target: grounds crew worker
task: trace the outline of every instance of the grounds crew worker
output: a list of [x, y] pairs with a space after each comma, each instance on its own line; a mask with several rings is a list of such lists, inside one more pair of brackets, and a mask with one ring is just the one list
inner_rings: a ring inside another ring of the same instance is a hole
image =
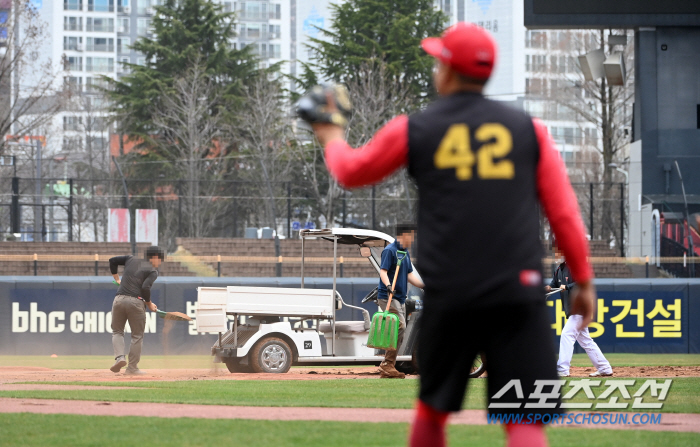
[[[390, 311], [399, 317], [399, 327], [397, 348], [401, 347], [406, 325], [406, 319], [405, 302], [407, 297], [408, 283], [420, 288], [425, 287], [419, 276], [414, 273], [408, 249], [412, 245], [415, 238], [415, 226], [408, 224], [401, 224], [396, 226], [396, 240], [391, 244], [385, 247], [381, 254], [380, 279], [378, 290], [378, 305], [382, 310], [386, 310], [389, 292], [393, 292]], [[405, 378], [405, 374], [397, 371], [395, 367], [397, 354], [397, 349], [386, 350], [385, 360], [380, 364], [381, 378]], [[393, 291], [391, 287], [396, 270], [399, 250], [406, 253], [401, 264]]]
[[[416, 254], [421, 264], [421, 275], [426, 286], [419, 347], [420, 394], [410, 440], [412, 446], [444, 446], [444, 429], [448, 413], [460, 411], [471, 365], [478, 352], [483, 351], [487, 362], [489, 403], [513, 403], [513, 408], [489, 408], [490, 413], [561, 413], [559, 408], [524, 408], [536, 380], [557, 380], [554, 346], [546, 304], [542, 297], [542, 261], [544, 252], [540, 239], [538, 203], [541, 203], [577, 283], [578, 294], [573, 298], [572, 311], [583, 316], [580, 326], [587, 327], [594, 311], [595, 295], [592, 270], [587, 260], [589, 249], [580, 212], [563, 163], [544, 124], [519, 111], [483, 97], [482, 92], [496, 61], [496, 46], [491, 34], [473, 24], [458, 23], [438, 38], [423, 39], [422, 48], [436, 58], [434, 83], [441, 98], [417, 114], [398, 116], [381, 128], [367, 145], [355, 151], [344, 140], [342, 121], [320, 119], [312, 123], [317, 137], [325, 147], [326, 164], [331, 174], [346, 188], [375, 184], [405, 165], [417, 183], [419, 195], [418, 227], [421, 235]], [[505, 424], [509, 446], [545, 446], [547, 442], [542, 424]], [[318, 104], [322, 112], [338, 113], [346, 107], [329, 92]], [[519, 380], [522, 390], [512, 387], [497, 399], [493, 397], [513, 379]]]
[[557, 369], [559, 377], [570, 377], [570, 367], [575, 341], [586, 351], [589, 358], [598, 371], [588, 375], [592, 377], [608, 377], [614, 375], [611, 365], [590, 335], [587, 327], [578, 329], [583, 315], [571, 314], [570, 296], [571, 292], [576, 286], [573, 276], [565, 259], [563, 259], [554, 240], [552, 244], [557, 258], [561, 260], [549, 285], [545, 286], [545, 291], [549, 292], [555, 289], [560, 289], [559, 295], [567, 320], [561, 334]]
[[[165, 258], [163, 250], [156, 246], [149, 246], [145, 252], [145, 259], [140, 259], [133, 256], [120, 256], [109, 258], [110, 270], [115, 280], [120, 286], [113, 302], [112, 313], [112, 327], [113, 335], [112, 339], [115, 361], [110, 370], [117, 373], [127, 364], [124, 353], [125, 348], [124, 335], [124, 328], [128, 320], [131, 330], [131, 344], [129, 352], [129, 362], [124, 374], [133, 375], [146, 374], [138, 368], [142, 346], [146, 320], [145, 308], [154, 312], [158, 309], [150, 299], [150, 288], [158, 276], [158, 269]], [[118, 265], [125, 266], [121, 281], [118, 274]]]

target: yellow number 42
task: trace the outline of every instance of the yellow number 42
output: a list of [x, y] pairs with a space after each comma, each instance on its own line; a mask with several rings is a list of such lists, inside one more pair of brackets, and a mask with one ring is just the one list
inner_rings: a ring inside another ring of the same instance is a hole
[[498, 123], [484, 123], [475, 131], [475, 139], [483, 143], [475, 156], [471, 149], [469, 127], [465, 124], [454, 124], [450, 126], [442, 140], [434, 156], [434, 163], [437, 169], [455, 169], [457, 180], [468, 180], [472, 179], [473, 166], [477, 163], [477, 176], [482, 179], [512, 179], [515, 175], [514, 163], [510, 160], [502, 158], [508, 155], [512, 149], [512, 135], [506, 127]]

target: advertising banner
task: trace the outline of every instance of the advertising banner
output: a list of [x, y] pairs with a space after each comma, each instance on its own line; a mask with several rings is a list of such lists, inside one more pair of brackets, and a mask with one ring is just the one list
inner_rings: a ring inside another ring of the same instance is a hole
[[[116, 288], [109, 277], [0, 277], [0, 355], [111, 355], [111, 310]], [[690, 279], [618, 280], [596, 280], [599, 298], [596, 317], [590, 328], [591, 336], [604, 352], [657, 353], [700, 353], [700, 280]], [[183, 312], [194, 319], [198, 287], [252, 286], [267, 287], [300, 287], [299, 278], [214, 278], [160, 277], [153, 285], [152, 298], [161, 310]], [[198, 334], [194, 322], [166, 321], [147, 311], [146, 332], [144, 336], [144, 355], [185, 354], [209, 354], [217, 334]], [[373, 313], [378, 309], [374, 303], [361, 304], [361, 300], [378, 285], [376, 278], [338, 278], [338, 291], [347, 303], [363, 307]], [[553, 340], [556, 345], [566, 320], [560, 301], [554, 295], [547, 300], [550, 311]], [[337, 314], [338, 320], [362, 320], [361, 312], [344, 306]], [[332, 288], [332, 280], [325, 279], [306, 279], [307, 288]], [[130, 335], [127, 328], [127, 347]]]
[[136, 209], [136, 243], [149, 243], [152, 245], [158, 245], [158, 209]]
[[130, 242], [130, 214], [128, 208], [122, 208], [116, 209], [110, 208], [108, 211], [108, 242]]

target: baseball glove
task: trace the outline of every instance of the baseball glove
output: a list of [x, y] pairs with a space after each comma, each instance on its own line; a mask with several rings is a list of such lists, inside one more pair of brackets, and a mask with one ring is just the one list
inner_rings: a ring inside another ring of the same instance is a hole
[[[342, 127], [346, 127], [351, 114], [352, 107], [347, 90], [344, 86], [337, 84], [333, 85], [318, 85], [311, 88], [297, 103], [297, 115], [302, 119], [311, 124], [320, 123], [328, 123], [337, 125]], [[328, 99], [329, 95], [335, 105], [335, 110], [329, 110]]]

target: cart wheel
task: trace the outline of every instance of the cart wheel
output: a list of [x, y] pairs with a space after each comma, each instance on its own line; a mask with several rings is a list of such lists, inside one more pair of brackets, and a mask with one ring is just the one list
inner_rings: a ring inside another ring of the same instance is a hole
[[417, 347], [418, 343], [415, 343], [412, 354], [412, 358], [411, 361], [404, 361], [396, 363], [396, 369], [401, 372], [405, 374], [418, 374], [419, 372], [418, 364]]
[[469, 374], [469, 378], [476, 378], [481, 376], [486, 370], [485, 358], [482, 353], [478, 353], [475, 359]]
[[240, 363], [241, 359], [239, 358], [225, 358], [224, 360], [229, 372], [234, 373], [251, 373], [252, 371], [250, 365], [245, 365]]
[[251, 366], [254, 372], [259, 373], [285, 373], [290, 369], [292, 361], [292, 356], [290, 347], [284, 340], [277, 338], [266, 338], [257, 343], [251, 352], [250, 359]]

